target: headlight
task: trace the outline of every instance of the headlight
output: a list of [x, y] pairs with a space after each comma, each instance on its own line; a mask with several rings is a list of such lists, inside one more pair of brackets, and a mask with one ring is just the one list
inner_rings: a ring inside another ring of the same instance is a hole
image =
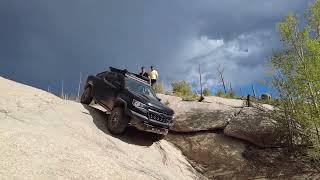
[[141, 109], [146, 109], [147, 107], [147, 105], [143, 103], [141, 103], [141, 102], [134, 99], [133, 99], [132, 103], [134, 107]]

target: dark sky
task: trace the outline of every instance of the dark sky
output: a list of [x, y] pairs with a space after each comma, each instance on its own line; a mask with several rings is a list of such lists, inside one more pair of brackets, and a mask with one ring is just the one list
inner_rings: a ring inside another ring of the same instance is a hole
[[184, 79], [193, 83], [197, 82], [197, 70], [199, 62], [203, 67], [205, 87], [217, 87], [216, 66], [220, 63], [225, 69], [226, 79], [236, 87], [250, 84], [257, 80], [263, 79], [266, 75], [266, 60], [271, 54], [273, 48], [280, 48], [275, 26], [290, 10], [302, 17], [304, 10], [312, 0], [270, 0], [266, 1], [256, 0], [198, 0], [194, 1], [180, 0], [161, 0], [156, 1], [144, 0], [29, 0], [0, 0], [0, 75], [8, 78], [44, 89], [49, 86], [57, 92], [62, 79], [69, 92], [76, 92], [80, 71], [85, 75], [94, 74], [111, 66], [137, 71], [141, 65], [148, 66], [155, 65], [160, 73], [161, 80], [168, 84], [175, 79]]

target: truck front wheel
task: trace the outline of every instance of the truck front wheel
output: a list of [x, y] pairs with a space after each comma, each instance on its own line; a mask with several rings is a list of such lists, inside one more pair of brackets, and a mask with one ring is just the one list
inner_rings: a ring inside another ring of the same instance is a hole
[[123, 108], [119, 107], [115, 107], [111, 112], [109, 118], [107, 122], [107, 127], [110, 133], [113, 134], [123, 134], [125, 131], [127, 127], [129, 122], [129, 118], [125, 115]]

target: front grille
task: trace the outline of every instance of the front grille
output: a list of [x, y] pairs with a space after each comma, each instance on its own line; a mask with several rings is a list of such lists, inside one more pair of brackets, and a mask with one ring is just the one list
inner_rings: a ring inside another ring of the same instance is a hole
[[149, 109], [149, 118], [152, 120], [164, 123], [170, 123], [172, 119], [172, 117], [156, 111]]
[[152, 107], [149, 106], [149, 111], [153, 111], [163, 114], [165, 114], [165, 112], [159, 109]]

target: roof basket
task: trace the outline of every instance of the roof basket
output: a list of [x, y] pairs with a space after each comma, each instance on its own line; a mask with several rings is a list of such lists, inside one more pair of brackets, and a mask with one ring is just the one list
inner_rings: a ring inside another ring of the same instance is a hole
[[123, 69], [123, 70], [112, 67], [109, 67], [111, 72], [115, 72], [123, 74], [125, 74], [130, 73], [125, 69]]
[[109, 67], [111, 72], [122, 73], [120, 74], [127, 75], [137, 77], [147, 82], [148, 83], [149, 83], [149, 79], [145, 77], [138, 74], [132, 73], [127, 70], [128, 69], [123, 69], [123, 70], [112, 67]]

